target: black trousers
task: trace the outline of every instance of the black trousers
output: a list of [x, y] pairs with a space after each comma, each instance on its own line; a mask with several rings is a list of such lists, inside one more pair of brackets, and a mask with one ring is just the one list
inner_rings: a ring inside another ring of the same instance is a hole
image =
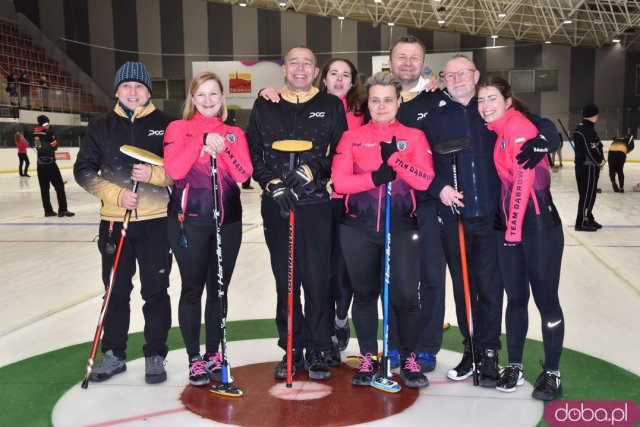
[[[331, 256], [333, 244], [333, 236], [331, 232], [331, 205], [327, 201], [298, 207], [295, 213], [295, 251], [293, 329], [293, 345], [294, 349], [323, 350], [331, 348], [330, 288]], [[278, 206], [271, 197], [264, 195], [262, 199], [261, 209], [266, 243], [270, 253], [271, 265], [276, 284], [277, 297], [276, 320], [279, 336], [278, 345], [286, 350], [287, 336], [289, 241], [289, 219], [282, 216]], [[301, 286], [304, 290], [304, 311], [303, 313], [300, 295]]]
[[28, 155], [25, 153], [18, 153], [19, 161], [19, 175], [22, 176], [28, 174], [28, 170], [30, 163]]
[[58, 204], [58, 209], [60, 212], [64, 212], [68, 210], [64, 184], [60, 171], [56, 163], [52, 162], [53, 163], [43, 164], [38, 163], [37, 167], [38, 179], [41, 195], [42, 202], [45, 213], [52, 212], [54, 211], [51, 204], [49, 191], [52, 184], [56, 192]]
[[[354, 292], [352, 316], [362, 354], [377, 354], [378, 307], [377, 305], [384, 281], [384, 254], [385, 233], [344, 225], [340, 225], [340, 241]], [[420, 308], [418, 298], [419, 272], [419, 243], [417, 231], [392, 232], [390, 240], [390, 260], [389, 311], [395, 314], [397, 336], [401, 357], [405, 358], [415, 351], [420, 327]]]
[[579, 196], [578, 210], [576, 220], [576, 226], [585, 226], [594, 219], [592, 212], [595, 203], [597, 191], [596, 192], [600, 172], [600, 168], [597, 166], [575, 165], [575, 173]]
[[[494, 229], [495, 218], [492, 216], [463, 219], [463, 226], [465, 242], [474, 335], [474, 347], [479, 348], [501, 349], [500, 334], [501, 330], [503, 295], [504, 290], [499, 270], [496, 247], [498, 242], [502, 243], [504, 233]], [[443, 232], [444, 250], [452, 279], [457, 321], [463, 337], [463, 345], [470, 345], [470, 340], [464, 295], [464, 289], [459, 239], [459, 228], [457, 219], [443, 223]]]
[[[419, 250], [420, 279], [419, 292], [420, 315], [418, 332], [417, 351], [429, 353], [435, 355], [441, 350], [445, 307], [446, 263], [443, 250], [442, 233], [442, 227], [438, 216], [439, 200], [432, 200], [419, 204], [415, 214], [417, 218], [420, 249]], [[397, 331], [395, 313], [391, 310], [389, 318], [389, 343], [390, 349], [398, 349]]]
[[528, 326], [528, 306], [530, 287], [541, 318], [543, 341], [545, 352], [544, 368], [557, 371], [562, 348], [565, 328], [563, 314], [560, 304], [558, 294], [564, 239], [561, 224], [552, 228], [523, 231], [522, 244], [515, 247], [505, 247], [500, 241], [498, 245], [499, 263], [507, 295], [506, 324], [509, 363], [521, 363]]
[[[167, 342], [168, 331], [171, 325], [171, 310], [168, 292], [172, 258], [167, 239], [167, 217], [149, 220], [130, 222], [122, 250], [109, 305], [104, 322], [104, 335], [102, 341], [102, 352], [112, 350], [117, 357], [127, 357], [125, 352], [130, 321], [130, 295], [133, 289], [132, 279], [136, 271], [136, 261], [140, 269], [141, 296], [144, 301], [142, 309], [145, 321], [144, 332], [145, 341], [143, 352], [145, 357], [157, 355], [165, 357], [168, 351]], [[122, 222], [114, 223], [112, 234], [109, 238], [109, 221], [100, 221], [98, 245], [102, 258], [102, 278], [106, 289], [108, 285], [115, 255], [106, 254], [105, 247], [110, 240], [119, 245]]]
[[419, 292], [421, 309], [419, 336], [417, 346], [417, 352], [426, 352], [434, 355], [438, 353], [441, 348], [445, 310], [445, 300], [446, 268], [442, 238], [442, 227], [438, 217], [439, 200], [433, 200], [420, 204], [415, 212], [418, 222], [420, 249], [420, 288]]
[[[332, 212], [332, 234], [334, 237], [331, 267], [331, 280], [332, 302], [331, 307], [333, 311], [331, 314], [331, 321], [336, 316], [341, 319], [347, 318], [352, 299], [353, 293], [346, 265], [340, 244], [339, 231], [340, 219], [345, 210], [344, 202], [344, 198], [336, 198], [331, 200]], [[331, 327], [334, 327], [332, 322]]]
[[[222, 313], [218, 296], [218, 269], [217, 238], [214, 224], [209, 226], [185, 224], [185, 232], [188, 243], [187, 248], [181, 248], [178, 243], [180, 232], [179, 220], [171, 217], [168, 221], [168, 234], [169, 244], [179, 267], [182, 285], [178, 311], [179, 324], [189, 359], [199, 354], [200, 350], [201, 308], [202, 295], [206, 285], [207, 294], [205, 308], [206, 352], [217, 353], [221, 340], [221, 325]], [[238, 221], [228, 224], [224, 224], [221, 229], [223, 280], [223, 291], [226, 296], [238, 255], [242, 237], [242, 223]], [[223, 301], [226, 311], [226, 301]]]
[[622, 188], [624, 187], [624, 165], [626, 161], [626, 154], [622, 152], [618, 151], [609, 151], [608, 156], [609, 176], [611, 181], [614, 183], [616, 182], [616, 174], [619, 181], [619, 187]]

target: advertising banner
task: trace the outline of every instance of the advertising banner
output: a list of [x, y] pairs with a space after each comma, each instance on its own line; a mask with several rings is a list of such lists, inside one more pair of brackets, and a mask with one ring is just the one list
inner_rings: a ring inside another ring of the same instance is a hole
[[259, 91], [264, 88], [271, 87], [279, 89], [283, 86], [284, 79], [281, 69], [282, 61], [197, 61], [192, 63], [193, 75], [205, 71], [210, 71], [216, 73], [222, 81], [228, 109], [251, 109]]

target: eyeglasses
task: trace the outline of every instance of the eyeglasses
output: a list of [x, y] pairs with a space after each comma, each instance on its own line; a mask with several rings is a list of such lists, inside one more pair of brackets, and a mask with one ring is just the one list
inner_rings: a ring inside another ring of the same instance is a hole
[[463, 80], [469, 78], [477, 70], [473, 69], [463, 69], [453, 73], [455, 72], [449, 72], [444, 74], [444, 80], [447, 81], [453, 81], [456, 75], [461, 80]]

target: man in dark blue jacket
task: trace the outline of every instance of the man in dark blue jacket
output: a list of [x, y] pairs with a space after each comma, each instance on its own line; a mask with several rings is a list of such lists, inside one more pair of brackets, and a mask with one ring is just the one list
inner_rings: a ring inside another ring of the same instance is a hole
[[[467, 255], [474, 333], [473, 341], [479, 363], [480, 385], [494, 388], [499, 377], [497, 352], [501, 345], [500, 341], [503, 289], [497, 263], [497, 246], [498, 232], [494, 227], [501, 186], [492, 156], [497, 135], [488, 129], [484, 121], [479, 115], [475, 90], [480, 74], [472, 60], [463, 55], [455, 55], [446, 64], [443, 72], [446, 88], [445, 95], [437, 107], [432, 108], [422, 122], [422, 127], [433, 150], [436, 175], [427, 192], [441, 201], [438, 214], [442, 222], [442, 243], [452, 279], [458, 324], [464, 339], [465, 350], [461, 363], [447, 373], [448, 378], [458, 381], [466, 379], [473, 373], [468, 326], [465, 306], [456, 209], [462, 214]], [[525, 168], [531, 168], [546, 156], [550, 144], [553, 150], [559, 144], [557, 130], [551, 121], [537, 118], [534, 122], [542, 135], [525, 143], [518, 158]], [[464, 139], [470, 140], [471, 146], [455, 154], [458, 189], [454, 189], [453, 154], [437, 154], [437, 146]]]

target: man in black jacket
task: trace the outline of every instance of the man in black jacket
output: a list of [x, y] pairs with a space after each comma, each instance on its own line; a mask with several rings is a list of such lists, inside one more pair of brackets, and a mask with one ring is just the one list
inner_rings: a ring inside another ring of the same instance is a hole
[[[331, 339], [333, 320], [330, 316], [329, 288], [330, 260], [332, 243], [330, 195], [327, 190], [333, 155], [338, 142], [347, 127], [343, 105], [337, 97], [319, 91], [311, 84], [319, 72], [314, 52], [305, 47], [295, 47], [287, 53], [282, 69], [286, 84], [282, 90], [280, 102], [276, 103], [259, 98], [255, 102], [246, 133], [254, 169], [253, 178], [263, 189], [261, 209], [266, 243], [270, 252], [272, 268], [276, 282], [277, 300], [276, 324], [279, 332], [278, 346], [286, 350], [287, 336], [288, 246], [288, 221], [286, 217], [290, 209], [296, 211], [295, 269], [293, 337], [293, 369], [307, 368], [312, 379], [329, 379], [330, 373], [321, 352], [332, 348]], [[290, 154], [273, 150], [272, 143], [279, 140], [305, 140], [313, 142], [313, 149], [297, 155], [298, 163], [290, 165]], [[286, 355], [275, 369], [275, 378], [286, 379]], [[301, 283], [305, 294], [305, 309], [303, 314], [300, 299]], [[306, 354], [303, 361], [302, 352], [306, 347]]]
[[[171, 310], [168, 292], [171, 258], [167, 236], [167, 211], [168, 197], [166, 188], [173, 183], [162, 167], [139, 163], [119, 151], [122, 145], [132, 145], [161, 156], [163, 155], [163, 138], [165, 129], [172, 120], [170, 116], [156, 109], [151, 100], [151, 79], [143, 63], [127, 62], [116, 73], [114, 88], [118, 101], [113, 110], [91, 121], [81, 143], [73, 174], [78, 184], [101, 201], [98, 248], [102, 256], [102, 277], [105, 288], [109, 285], [115, 250], [115, 242], [119, 242], [123, 218], [126, 210], [134, 210], [123, 247], [107, 313], [104, 322], [104, 336], [102, 340], [103, 360], [91, 373], [91, 381], [100, 382], [126, 370], [126, 348], [130, 317], [130, 295], [133, 289], [132, 278], [139, 267], [145, 324], [144, 331], [145, 381], [150, 384], [164, 382], [167, 377], [164, 367], [165, 358], [168, 352], [167, 339], [171, 321]], [[137, 192], [131, 191], [134, 181], [138, 182]]]
[[[41, 197], [46, 217], [56, 216], [63, 217], [71, 217], [76, 214], [68, 211], [66, 195], [64, 187], [64, 183], [59, 169], [56, 163], [55, 152], [58, 147], [58, 143], [55, 133], [50, 130], [50, 121], [48, 117], [44, 115], [37, 116], [38, 125], [33, 132], [34, 143], [37, 153], [37, 164], [38, 180], [41, 193]], [[50, 194], [49, 196], [50, 185], [53, 186], [56, 192], [58, 204], [58, 213], [54, 211], [50, 201]]]
[[575, 231], [584, 231], [593, 232], [603, 227], [594, 220], [592, 212], [595, 202], [600, 169], [605, 163], [602, 144], [594, 127], [598, 119], [599, 110], [597, 106], [592, 103], [583, 108], [582, 113], [583, 119], [574, 131], [572, 136], [575, 147], [575, 172], [579, 195], [578, 209], [575, 226]]

